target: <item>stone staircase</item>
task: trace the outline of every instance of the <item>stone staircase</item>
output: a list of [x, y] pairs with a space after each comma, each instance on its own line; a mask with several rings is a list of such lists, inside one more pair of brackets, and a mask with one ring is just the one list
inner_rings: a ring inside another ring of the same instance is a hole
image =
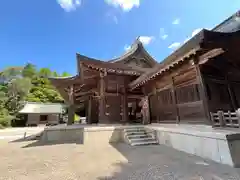
[[133, 146], [144, 145], [149, 145], [158, 144], [158, 142], [154, 133], [154, 131], [143, 127], [129, 127], [124, 129], [124, 135], [126, 140], [129, 144]]

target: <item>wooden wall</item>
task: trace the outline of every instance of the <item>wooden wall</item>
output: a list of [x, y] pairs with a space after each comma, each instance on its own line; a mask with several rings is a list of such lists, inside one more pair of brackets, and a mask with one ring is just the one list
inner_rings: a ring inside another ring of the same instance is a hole
[[[127, 115], [124, 114], [127, 113], [127, 102], [126, 82], [128, 81], [128, 77], [127, 76], [123, 76], [108, 74], [104, 77], [104, 90], [102, 98], [101, 96], [99, 102], [104, 104], [103, 105], [103, 106], [99, 105], [99, 115], [100, 115], [99, 119], [100, 123], [121, 123], [126, 121], [127, 119], [126, 120]], [[99, 85], [99, 89], [101, 90], [100, 86], [102, 85], [100, 83]], [[101, 111], [103, 111], [102, 115]]]
[[187, 62], [172, 70], [171, 72], [167, 73], [161, 77], [159, 77], [146, 85], [147, 86], [152, 88], [149, 94], [150, 108], [151, 117], [153, 122], [155, 121], [163, 123], [177, 122], [180, 121], [180, 123], [203, 123], [206, 119], [203, 103], [203, 101], [200, 97], [200, 91], [199, 78], [197, 74], [196, 67], [189, 62]]

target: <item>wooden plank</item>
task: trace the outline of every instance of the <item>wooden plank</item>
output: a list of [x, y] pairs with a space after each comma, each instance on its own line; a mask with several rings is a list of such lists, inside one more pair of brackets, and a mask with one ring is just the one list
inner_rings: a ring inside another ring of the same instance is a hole
[[205, 116], [203, 106], [203, 102], [201, 101], [197, 101], [195, 102], [191, 102], [179, 104], [178, 103], [179, 115], [181, 119], [180, 123], [187, 122], [192, 122], [197, 121], [201, 119], [204, 120], [205, 118]]
[[87, 115], [88, 115], [87, 119], [87, 123], [90, 124], [92, 123], [92, 98], [90, 95], [88, 102], [88, 108]]
[[205, 63], [210, 59], [220, 55], [224, 53], [225, 51], [221, 48], [218, 48], [211, 50], [204, 54], [199, 57], [199, 64], [203, 64]]
[[176, 113], [176, 123], [179, 123], [180, 121], [179, 110], [177, 104], [176, 91], [175, 90], [174, 77], [172, 77], [172, 93], [173, 103], [175, 107]]
[[103, 123], [106, 120], [105, 117], [106, 119], [105, 114], [105, 78], [104, 80], [105, 74], [101, 72], [100, 75], [99, 87], [100, 89], [100, 97], [99, 101], [100, 99], [99, 106], [99, 123]]
[[234, 110], [237, 110], [238, 108], [234, 94], [233, 90], [231, 86], [231, 84], [227, 76], [225, 76], [225, 77], [227, 84], [228, 92], [230, 97], [231, 103], [232, 106]]
[[67, 125], [70, 125], [74, 123], [75, 108], [74, 105], [74, 89], [73, 85], [71, 85], [68, 90], [69, 101], [68, 114], [68, 120]]
[[[200, 97], [203, 102], [203, 106], [205, 115], [207, 120], [206, 122], [207, 124], [211, 124], [210, 114], [208, 105], [207, 94], [205, 87], [205, 85], [203, 77], [200, 70], [199, 64], [196, 64], [195, 62], [195, 68], [197, 76], [197, 80], [199, 83], [199, 89]], [[196, 59], [197, 61], [199, 60], [197, 59]]]
[[124, 85], [123, 89], [122, 104], [122, 113], [123, 113], [122, 117], [122, 121], [123, 123], [128, 122], [129, 119], [128, 116], [129, 118], [128, 113], [128, 97], [126, 89], [127, 85], [127, 80], [125, 79], [123, 79], [123, 83]]

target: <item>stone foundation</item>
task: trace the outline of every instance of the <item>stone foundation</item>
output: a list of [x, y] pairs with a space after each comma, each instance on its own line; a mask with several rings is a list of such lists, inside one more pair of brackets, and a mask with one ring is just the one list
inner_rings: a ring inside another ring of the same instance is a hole
[[197, 125], [193, 126], [187, 125], [161, 125], [157, 124], [155, 125], [153, 124], [148, 126], [148, 128], [154, 129], [156, 133], [158, 140], [159, 144], [163, 144], [178, 150], [212, 160], [219, 163], [225, 164], [236, 167], [240, 167], [240, 154], [239, 156], [240, 148], [240, 133], [232, 130], [226, 131], [228, 130], [215, 129], [211, 129], [213, 128], [209, 126]]
[[57, 125], [59, 126], [54, 126], [45, 128], [44, 131], [42, 138], [41, 136], [41, 141], [44, 142], [71, 142], [73, 141], [77, 143], [89, 145], [89, 144], [93, 145], [98, 144], [98, 145], [103, 144], [126, 142], [127, 140], [125, 139], [123, 129], [127, 127], [125, 126], [118, 125], [110, 126], [104, 126], [98, 125], [100, 126], [86, 125], [73, 125], [69, 126], [61, 125]]

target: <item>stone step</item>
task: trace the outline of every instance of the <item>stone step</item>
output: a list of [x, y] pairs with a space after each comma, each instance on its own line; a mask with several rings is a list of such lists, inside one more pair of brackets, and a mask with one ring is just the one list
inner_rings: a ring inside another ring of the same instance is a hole
[[152, 137], [141, 137], [143, 138], [139, 138], [129, 139], [130, 142], [136, 142], [147, 141], [156, 140]]
[[143, 128], [127, 128], [129, 129], [124, 129], [125, 132], [132, 132], [141, 131], [145, 131], [145, 129]]
[[147, 134], [132, 134], [134, 135], [129, 135], [127, 136], [129, 140], [130, 139], [138, 138], [142, 138], [153, 137]]
[[138, 132], [140, 133], [133, 132], [135, 133], [126, 133], [127, 137], [131, 137], [135, 135], [143, 136], [147, 136], [148, 134], [144, 132]]
[[152, 145], [157, 144], [159, 143], [155, 140], [153, 140], [149, 141], [137, 142], [135, 142], [131, 143], [132, 146], [136, 146], [145, 145]]

